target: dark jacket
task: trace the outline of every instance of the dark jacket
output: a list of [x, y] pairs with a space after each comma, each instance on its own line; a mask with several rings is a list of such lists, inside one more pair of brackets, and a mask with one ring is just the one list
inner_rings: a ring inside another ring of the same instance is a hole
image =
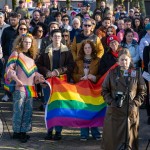
[[150, 73], [150, 72], [149, 72], [150, 68], [148, 70], [148, 65], [150, 61], [150, 46], [146, 46], [143, 51], [143, 57], [144, 67], [144, 71], [148, 72]]
[[10, 56], [12, 49], [12, 45], [15, 39], [17, 34], [16, 35], [17, 31], [18, 30], [16, 30], [11, 26], [8, 27], [3, 30], [3, 31], [1, 39], [1, 44], [3, 52], [3, 56]]
[[74, 36], [76, 36], [81, 32], [81, 28], [77, 29], [75, 29], [73, 28], [71, 32], [70, 30], [70, 41], [73, 42]]
[[100, 63], [99, 72], [100, 77], [101, 76], [105, 74], [117, 61], [117, 58], [112, 55], [110, 51], [109, 51], [105, 53], [104, 54], [101, 59]]
[[[67, 73], [67, 74], [70, 78], [70, 74], [72, 73], [74, 66], [73, 58], [70, 51], [68, 50], [67, 46], [66, 46], [62, 44], [61, 45], [60, 52], [61, 50], [60, 57], [60, 64], [59, 68], [57, 68], [58, 71], [60, 75], [63, 74]], [[45, 77], [46, 77], [46, 76], [49, 71], [53, 71], [52, 68], [53, 57], [52, 48], [52, 44], [50, 44], [40, 56], [37, 61], [37, 66], [40, 73]], [[67, 68], [67, 71], [64, 71], [64, 67]]]

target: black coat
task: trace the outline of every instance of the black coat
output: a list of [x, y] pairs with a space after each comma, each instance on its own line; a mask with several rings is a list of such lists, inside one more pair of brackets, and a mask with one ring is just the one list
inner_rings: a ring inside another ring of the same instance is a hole
[[117, 58], [112, 55], [110, 51], [106, 52], [102, 57], [100, 62], [99, 71], [99, 75], [102, 76], [117, 62]]
[[17, 35], [17, 30], [16, 30], [11, 26], [8, 27], [3, 30], [3, 32], [1, 38], [1, 44], [3, 52], [3, 55], [4, 57], [7, 56], [9, 57], [11, 53], [12, 49], [12, 45]]

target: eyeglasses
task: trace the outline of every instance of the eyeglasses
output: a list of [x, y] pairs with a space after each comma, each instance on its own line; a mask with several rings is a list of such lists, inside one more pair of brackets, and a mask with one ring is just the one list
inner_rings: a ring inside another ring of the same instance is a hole
[[36, 30], [41, 33], [42, 32], [44, 31], [42, 30]]
[[68, 21], [70, 19], [63, 19], [63, 21]]
[[61, 35], [64, 37], [68, 37], [70, 35]]
[[92, 26], [88, 24], [84, 24], [84, 27], [90, 27]]
[[23, 41], [25, 44], [31, 44], [33, 42]]
[[19, 28], [19, 30], [23, 30], [26, 31], [28, 29], [26, 28]]

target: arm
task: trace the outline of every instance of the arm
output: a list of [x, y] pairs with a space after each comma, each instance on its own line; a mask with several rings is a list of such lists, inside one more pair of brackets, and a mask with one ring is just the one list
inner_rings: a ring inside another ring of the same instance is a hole
[[106, 77], [102, 85], [102, 94], [104, 98], [104, 99], [108, 105], [112, 105], [111, 104], [113, 100], [112, 96], [111, 95], [111, 91], [110, 78], [110, 72]]
[[97, 57], [101, 58], [102, 57], [104, 53], [104, 49], [102, 44], [100, 38], [97, 37], [96, 43]]
[[71, 52], [73, 56], [73, 59], [76, 60], [77, 56], [77, 48], [76, 37], [74, 37], [71, 48]]
[[135, 52], [136, 54], [135, 55], [132, 59], [134, 63], [137, 63], [140, 59], [139, 50], [138, 49], [138, 45], [136, 45], [135, 48]]

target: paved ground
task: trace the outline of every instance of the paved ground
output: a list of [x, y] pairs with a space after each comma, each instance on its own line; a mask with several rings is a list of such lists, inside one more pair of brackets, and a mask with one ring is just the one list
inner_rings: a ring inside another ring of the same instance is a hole
[[[44, 138], [46, 131], [44, 123], [44, 112], [38, 111], [37, 108], [39, 107], [40, 103], [39, 101], [34, 101], [33, 123], [33, 131], [28, 134], [32, 137], [31, 138], [27, 143], [23, 144], [16, 140], [10, 139], [8, 132], [5, 125], [5, 132], [3, 136], [0, 140], [0, 150], [77, 150], [75, 149], [82, 150], [101, 150], [100, 145], [101, 147], [101, 143], [100, 141], [96, 141], [91, 138], [87, 141], [85, 142], [81, 142], [79, 138], [79, 129], [65, 128], [63, 131], [63, 138], [62, 140], [58, 142], [52, 141], [45, 141]], [[140, 110], [140, 127], [139, 146], [139, 150], [145, 150], [148, 141], [147, 141], [150, 137], [150, 125], [146, 124], [147, 119], [145, 110]], [[0, 102], [1, 109], [11, 132], [12, 133], [11, 125], [12, 109], [12, 102]], [[4, 94], [0, 91], [0, 97]], [[150, 150], [150, 145], [148, 149], [149, 150]]]

